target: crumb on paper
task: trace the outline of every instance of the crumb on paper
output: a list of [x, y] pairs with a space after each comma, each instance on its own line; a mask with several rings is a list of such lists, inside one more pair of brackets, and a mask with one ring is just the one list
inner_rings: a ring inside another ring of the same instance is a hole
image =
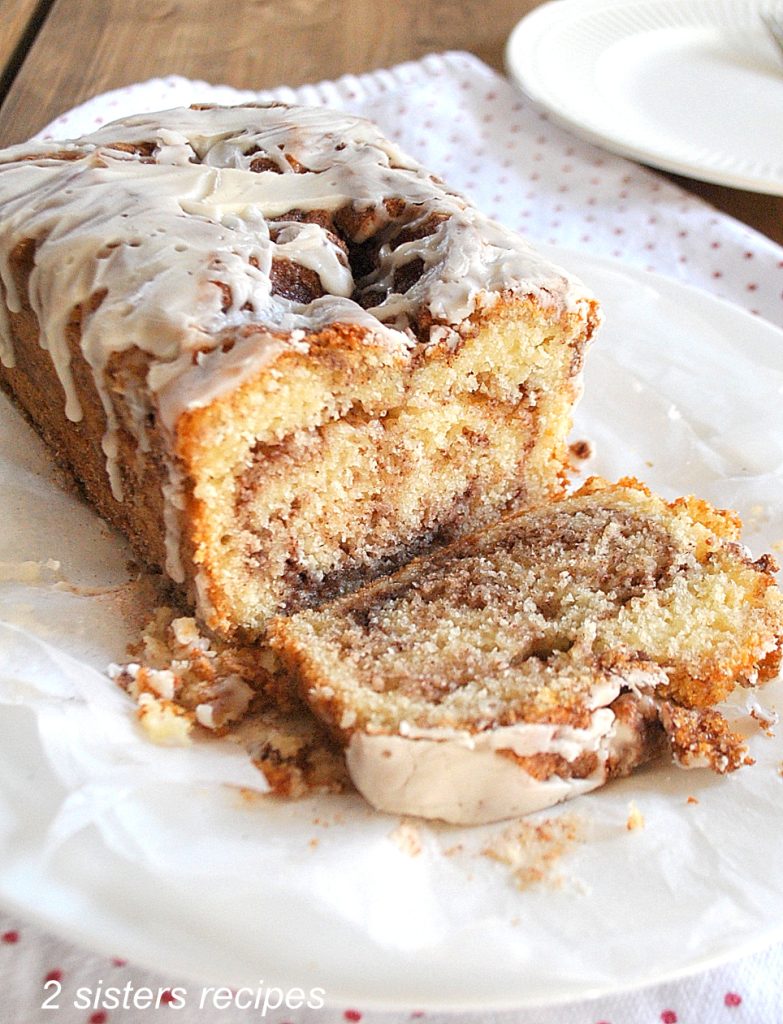
[[151, 741], [161, 745], [186, 746], [191, 743], [191, 732], [193, 724], [193, 718], [186, 710], [170, 701], [155, 696], [149, 692], [139, 694], [137, 716], [140, 724]]
[[452, 857], [464, 851], [464, 847], [462, 843], [457, 843], [443, 850], [443, 855], [446, 857]]
[[645, 460], [645, 466], [648, 468], [653, 468], [654, 464], [653, 461], [649, 460]]
[[698, 805], [700, 801], [694, 795], [689, 795], [687, 798], [686, 803], [690, 805]]
[[322, 828], [327, 829], [335, 825], [341, 825], [345, 823], [345, 815], [337, 811], [330, 819], [319, 815], [312, 819], [312, 824]]
[[783, 553], [783, 539], [771, 543], [771, 548], [777, 552]]
[[493, 838], [481, 851], [482, 855], [506, 865], [518, 889], [523, 891], [534, 886], [547, 883], [555, 887], [562, 887], [563, 879], [555, 870], [560, 859], [577, 843], [584, 841], [584, 827], [581, 819], [573, 815], [564, 815], [559, 817], [536, 822], [525, 820], [518, 821], [507, 827]]
[[754, 697], [749, 697], [747, 701], [747, 709], [750, 716], [754, 721], [758, 723], [760, 730], [765, 733], [768, 737], [773, 738], [775, 734], [774, 727], [778, 724], [779, 716], [777, 712], [771, 709], [765, 709]]
[[778, 766], [778, 773], [782, 778], [783, 776], [783, 761], [781, 761]]
[[594, 453], [594, 446], [588, 439], [580, 439], [573, 442], [569, 445], [569, 451], [572, 457], [580, 461], [585, 461], [593, 457]]
[[237, 791], [242, 801], [247, 804], [253, 804], [266, 799], [269, 795], [268, 792], [244, 786], [238, 787]]
[[399, 822], [399, 824], [387, 835], [403, 853], [411, 857], [417, 857], [423, 850], [419, 829], [411, 822], [404, 819]]
[[320, 840], [318, 837], [313, 837], [309, 840], [308, 844], [311, 849], [314, 850], [319, 846]]
[[347, 792], [351, 787], [342, 753], [312, 716], [305, 712], [278, 671], [272, 651], [223, 642], [204, 633], [195, 619], [170, 606], [157, 606], [150, 617], [148, 605], [138, 641], [128, 649], [134, 660], [107, 668], [110, 676], [138, 705], [138, 717], [151, 739], [172, 743], [192, 730], [193, 736], [215, 735], [240, 746], [265, 779], [270, 791], [261, 795], [295, 799], [321, 793]]
[[640, 810], [634, 801], [630, 801], [628, 805], [628, 814], [626, 822], [626, 829], [629, 831], [635, 831], [645, 828], [645, 820]]

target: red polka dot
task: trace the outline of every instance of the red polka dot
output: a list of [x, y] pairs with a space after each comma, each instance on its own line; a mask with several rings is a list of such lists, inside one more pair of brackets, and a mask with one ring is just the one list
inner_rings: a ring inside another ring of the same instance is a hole
[[758, 284], [756, 283], [751, 282], [746, 285], [746, 290], [752, 292], [757, 290], [758, 288]]
[[19, 940], [19, 935], [18, 931], [14, 930], [10, 930], [3, 933], [1, 938], [3, 943], [12, 944], [16, 944]]
[[357, 1010], [353, 1009], [349, 1009], [344, 1012], [343, 1016], [346, 1021], [353, 1022], [359, 1022], [362, 1018], [362, 1014]]
[[724, 997], [724, 1003], [726, 1007], [736, 1007], [742, 1004], [742, 997], [738, 993], [732, 992], [727, 992]]
[[170, 989], [167, 989], [162, 992], [160, 996], [160, 1000], [162, 1004], [167, 1005], [174, 1001], [176, 997], [175, 997]]
[[48, 972], [45, 977], [44, 982], [57, 982], [61, 981], [63, 974], [62, 969], [57, 968]]
[[88, 1024], [105, 1024], [108, 1019], [108, 1014], [104, 1011], [96, 1011], [90, 1016], [88, 1020]]
[[663, 1024], [677, 1024], [678, 1019], [677, 1015], [674, 1011], [670, 1010], [665, 1010], [661, 1012], [660, 1018]]

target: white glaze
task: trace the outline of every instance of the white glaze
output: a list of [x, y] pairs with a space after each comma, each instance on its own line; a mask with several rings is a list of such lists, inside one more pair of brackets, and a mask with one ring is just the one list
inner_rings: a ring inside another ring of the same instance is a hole
[[[444, 728], [423, 728], [402, 722], [396, 735], [358, 730], [351, 735], [346, 751], [346, 761], [352, 780], [361, 794], [378, 810], [446, 821], [455, 824], [482, 824], [538, 811], [603, 785], [607, 779], [607, 764], [638, 749], [643, 738], [631, 725], [615, 716], [609, 705], [624, 688], [634, 693], [641, 709], [653, 706], [656, 686], [667, 679], [662, 670], [650, 665], [649, 669], [633, 668], [624, 675], [611, 674], [597, 684], [585, 706], [591, 711], [589, 727], [580, 729], [564, 725], [524, 722], [478, 732]], [[598, 754], [597, 769], [584, 779], [554, 775], [538, 780], [504, 751], [520, 757], [555, 754], [572, 763], [585, 752]]]

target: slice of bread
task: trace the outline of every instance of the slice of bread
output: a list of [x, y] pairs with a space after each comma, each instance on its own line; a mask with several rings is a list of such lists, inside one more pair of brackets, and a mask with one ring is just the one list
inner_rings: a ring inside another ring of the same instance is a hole
[[714, 707], [738, 684], [751, 685], [777, 674], [783, 640], [783, 597], [771, 577], [776, 566], [768, 555], [753, 562], [739, 542], [738, 518], [691, 497], [668, 503], [631, 478], [613, 485], [594, 478], [572, 497], [509, 517], [330, 605], [273, 621], [270, 642], [296, 679], [306, 701], [346, 748], [349, 771], [358, 789], [379, 809], [465, 823], [495, 820], [542, 808], [627, 773], [668, 746], [681, 765], [707, 764], [722, 774], [745, 761], [745, 746]]

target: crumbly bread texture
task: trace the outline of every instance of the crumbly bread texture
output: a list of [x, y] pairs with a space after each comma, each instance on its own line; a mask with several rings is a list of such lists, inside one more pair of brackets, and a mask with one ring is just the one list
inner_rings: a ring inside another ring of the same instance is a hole
[[338, 793], [352, 788], [341, 749], [288, 687], [271, 651], [228, 643], [206, 635], [194, 619], [173, 608], [161, 605], [154, 611], [132, 652], [135, 661], [111, 667], [111, 676], [136, 701], [138, 721], [151, 741], [171, 746], [191, 743], [194, 733], [213, 734], [239, 744], [263, 774], [274, 796], [299, 798], [323, 792]]
[[322, 110], [271, 105], [178, 110], [126, 119], [71, 143], [30, 143], [0, 153], [0, 271], [7, 313], [0, 307], [0, 383], [12, 395], [103, 515], [125, 532], [146, 562], [167, 569], [209, 628], [222, 636], [258, 636], [271, 615], [316, 604], [511, 511], [562, 493], [572, 406], [579, 393], [584, 350], [600, 318], [589, 292], [441, 183], [363, 120]]
[[753, 562], [739, 543], [738, 518], [691, 497], [668, 504], [629, 478], [613, 485], [594, 477], [574, 496], [511, 516], [326, 607], [273, 621], [270, 642], [293, 674], [310, 706], [347, 748], [349, 769], [358, 788], [379, 808], [463, 821], [488, 820], [543, 806], [627, 772], [668, 746], [682, 766], [708, 764], [720, 773], [733, 770], [745, 761], [745, 747], [714, 706], [738, 684], [751, 685], [777, 674], [783, 640], [783, 598], [771, 575], [776, 567], [768, 555]]

